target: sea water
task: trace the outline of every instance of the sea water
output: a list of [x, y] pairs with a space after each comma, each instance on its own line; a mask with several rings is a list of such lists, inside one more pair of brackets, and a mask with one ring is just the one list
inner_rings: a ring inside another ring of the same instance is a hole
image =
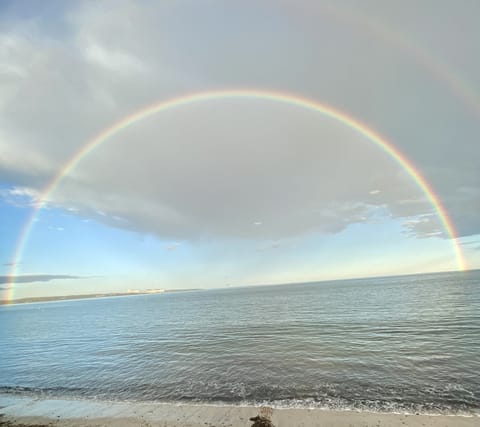
[[447, 273], [271, 286], [248, 287], [70, 301], [13, 305], [0, 308], [0, 392], [99, 399], [177, 402], [181, 401], [238, 404], [259, 403], [277, 406], [312, 406], [324, 408], [434, 413], [480, 413], [480, 270], [462, 273]]

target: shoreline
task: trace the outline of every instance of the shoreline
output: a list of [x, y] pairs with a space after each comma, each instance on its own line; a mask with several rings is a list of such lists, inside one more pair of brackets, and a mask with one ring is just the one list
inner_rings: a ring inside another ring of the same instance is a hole
[[[91, 427], [108, 426], [129, 427], [133, 426], [198, 427], [240, 427], [251, 426], [250, 418], [259, 414], [260, 406], [245, 406], [179, 403], [102, 401], [60, 398], [51, 398], [0, 394], [0, 426], [28, 426]], [[296, 426], [309, 427], [317, 426], [328, 427], [351, 427], [355, 426], [396, 427], [412, 426], [417, 427], [443, 427], [447, 426], [472, 427], [478, 424], [480, 418], [478, 414], [466, 415], [444, 415], [408, 414], [352, 411], [338, 411], [315, 408], [277, 408], [273, 407], [271, 420], [276, 427], [292, 427]]]
[[203, 290], [199, 288], [200, 289], [179, 289], [165, 290], [154, 292], [141, 291], [137, 292], [123, 292], [111, 293], [89, 294], [68, 295], [58, 296], [37, 297], [23, 298], [5, 301], [0, 301], [0, 306], [7, 306], [28, 304], [32, 304], [54, 302], [72, 301], [90, 299], [98, 299], [113, 298], [133, 296], [158, 295], [168, 293], [174, 293], [198, 291]]

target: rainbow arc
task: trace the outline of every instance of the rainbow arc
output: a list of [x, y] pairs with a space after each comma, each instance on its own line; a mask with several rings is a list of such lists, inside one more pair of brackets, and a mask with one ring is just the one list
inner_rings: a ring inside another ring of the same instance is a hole
[[36, 217], [64, 177], [68, 175], [81, 161], [98, 147], [110, 140], [117, 134], [137, 122], [159, 113], [197, 103], [233, 99], [264, 100], [291, 105], [319, 113], [352, 129], [363, 136], [393, 159], [399, 166], [405, 170], [428, 199], [452, 242], [452, 246], [458, 269], [464, 271], [467, 267], [461, 248], [458, 242], [455, 227], [441, 201], [434, 191], [432, 187], [410, 160], [391, 143], [374, 131], [356, 119], [330, 106], [299, 96], [286, 93], [262, 90], [233, 89], [201, 92], [176, 97], [150, 105], [118, 121], [98, 134], [71, 157], [46, 187], [37, 201], [30, 217], [20, 235], [12, 259], [12, 267], [9, 273], [9, 280], [7, 285], [6, 302], [11, 301], [14, 294], [17, 266], [21, 259]]

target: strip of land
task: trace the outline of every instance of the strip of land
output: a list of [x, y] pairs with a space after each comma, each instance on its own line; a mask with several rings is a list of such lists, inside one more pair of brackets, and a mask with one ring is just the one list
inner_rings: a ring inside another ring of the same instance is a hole
[[151, 291], [153, 290], [142, 291], [109, 293], [87, 294], [55, 296], [36, 297], [24, 298], [10, 300], [0, 301], [0, 305], [6, 305], [28, 303], [33, 303], [55, 301], [73, 300], [82, 299], [102, 298], [113, 297], [127, 296], [140, 295], [149, 295], [165, 293], [176, 292], [181, 292], [196, 291], [201, 289], [173, 289], [175, 290], [171, 290]]
[[[0, 425], [5, 427], [20, 426], [97, 427], [103, 426], [110, 427], [151, 427], [155, 426], [172, 427], [244, 427], [253, 425], [249, 418], [259, 414], [261, 408], [253, 406], [225, 406], [134, 402], [112, 402], [87, 400], [47, 399], [6, 394], [0, 396]], [[271, 419], [275, 427], [351, 427], [355, 426], [370, 427], [403, 427], [407, 426], [420, 427], [471, 427], [480, 425], [480, 416], [440, 415], [417, 415], [344, 411], [329, 411], [318, 409], [293, 409], [273, 409]]]

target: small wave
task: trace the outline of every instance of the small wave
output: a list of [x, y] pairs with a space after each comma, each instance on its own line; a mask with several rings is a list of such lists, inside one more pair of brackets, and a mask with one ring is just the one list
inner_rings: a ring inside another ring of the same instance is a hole
[[367, 412], [382, 413], [391, 413], [412, 415], [416, 414], [429, 415], [452, 415], [475, 416], [480, 416], [480, 408], [471, 408], [464, 405], [454, 406], [439, 405], [434, 403], [414, 403], [377, 400], [379, 401], [367, 400], [351, 401], [339, 398], [333, 398], [320, 401], [313, 399], [289, 399], [269, 401], [270, 400], [252, 401], [245, 401], [241, 403], [245, 405], [264, 406], [269, 406], [280, 409], [287, 409], [291, 408], [304, 409], [315, 409], [339, 411]]
[[242, 399], [226, 398], [219, 396], [211, 397], [206, 399], [190, 397], [163, 399], [149, 398], [145, 396], [121, 395], [109, 394], [104, 391], [90, 389], [55, 387], [45, 388], [14, 386], [0, 386], [0, 394], [5, 394], [43, 398], [58, 398], [100, 401], [108, 401], [137, 403], [146, 402], [152, 403], [205, 405], [226, 406], [268, 406], [279, 409], [312, 409], [344, 411], [407, 414], [480, 416], [480, 406], [472, 406], [460, 401], [449, 405], [436, 402], [409, 402], [398, 399], [392, 400], [347, 399], [339, 397], [307, 398], [261, 399]]

